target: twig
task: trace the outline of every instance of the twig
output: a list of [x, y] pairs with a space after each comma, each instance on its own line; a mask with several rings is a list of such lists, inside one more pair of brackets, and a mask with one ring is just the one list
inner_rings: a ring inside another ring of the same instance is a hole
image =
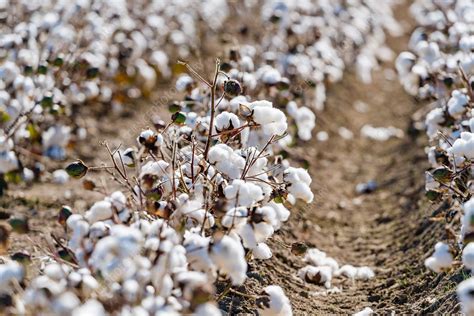
[[219, 73], [220, 66], [220, 62], [217, 58], [216, 63], [215, 73], [211, 89], [211, 114], [210, 120], [208, 137], [205, 148], [204, 153], [204, 159], [207, 160], [211, 142], [212, 142], [212, 129], [214, 124], [215, 108], [216, 110], [215, 103], [215, 95], [217, 82], [217, 78]]

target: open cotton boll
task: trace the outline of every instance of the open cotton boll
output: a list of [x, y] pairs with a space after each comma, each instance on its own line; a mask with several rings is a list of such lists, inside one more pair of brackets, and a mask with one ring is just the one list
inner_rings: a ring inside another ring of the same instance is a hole
[[311, 203], [313, 201], [314, 195], [311, 191], [310, 186], [312, 180], [307, 171], [303, 168], [299, 168], [289, 167], [284, 172], [284, 180], [289, 183], [288, 189], [289, 193], [293, 195], [296, 198], [301, 199], [307, 203]]
[[296, 102], [292, 101], [287, 104], [286, 110], [288, 114], [295, 120], [297, 127], [297, 132], [299, 138], [306, 141], [311, 139], [312, 136], [311, 133], [316, 124], [315, 123], [316, 118], [314, 113], [308, 108], [303, 106], [303, 107], [298, 108]]
[[440, 124], [441, 124], [445, 121], [445, 117], [444, 112], [442, 108], [436, 108], [432, 110], [426, 115], [425, 123], [427, 131], [427, 135], [431, 138], [432, 138], [437, 135], [437, 133], [440, 128]]
[[62, 315], [71, 314], [72, 310], [79, 306], [81, 302], [80, 301], [78, 297], [72, 292], [70, 291], [66, 291], [58, 296], [52, 303], [52, 308], [55, 314]]
[[52, 175], [53, 177], [53, 182], [57, 184], [64, 184], [68, 182], [69, 180], [69, 176], [67, 172], [63, 169], [57, 169], [59, 170], [55, 170]]
[[352, 316], [370, 316], [374, 314], [374, 311], [369, 307], [365, 307], [364, 309], [356, 313], [352, 314]]
[[211, 303], [203, 303], [205, 304], [200, 304], [195, 310], [193, 314], [193, 316], [222, 316], [222, 312], [221, 311], [218, 307]]
[[273, 208], [275, 212], [275, 220], [273, 224], [274, 229], [276, 230], [280, 229], [281, 226], [283, 222], [287, 221], [290, 215], [290, 211], [282, 204], [284, 203], [276, 203], [272, 201], [266, 205]]
[[232, 208], [228, 211], [226, 213], [222, 218], [221, 220], [221, 224], [225, 227], [229, 228], [232, 227], [238, 227], [246, 223], [247, 223], [248, 211], [246, 207], [238, 207], [236, 208]]
[[370, 279], [374, 277], [375, 275], [375, 274], [371, 268], [367, 267], [363, 266], [365, 267], [361, 267], [357, 268], [356, 274], [355, 277], [356, 279], [365, 281]]
[[266, 295], [261, 298], [257, 299], [257, 303], [259, 315], [266, 316], [291, 316], [293, 315], [290, 301], [280, 286], [271, 285], [264, 288], [262, 294]]
[[336, 274], [344, 276], [350, 279], [355, 279], [357, 272], [357, 268], [351, 265], [343, 265]]
[[326, 253], [316, 248], [310, 248], [312, 249], [308, 249], [303, 260], [309, 264], [319, 267], [322, 266], [326, 266], [331, 268], [331, 272], [334, 274], [335, 273], [339, 270], [339, 265], [336, 260], [330, 257], [328, 257]]
[[72, 316], [88, 316], [92, 315], [97, 316], [105, 316], [106, 314], [105, 308], [103, 306], [100, 302], [94, 299], [89, 299], [83, 304], [76, 308], [72, 311]]
[[230, 178], [233, 179], [239, 178], [245, 165], [245, 159], [234, 152], [232, 148], [224, 144], [217, 144], [209, 150], [208, 158], [210, 163], [215, 165], [218, 170]]
[[468, 278], [470, 279], [465, 280], [458, 285], [456, 291], [459, 300], [461, 304], [461, 308], [463, 313], [466, 315], [472, 315], [474, 312], [474, 277]]
[[332, 275], [332, 271], [330, 267], [325, 266], [317, 267], [308, 265], [298, 270], [298, 277], [306, 282], [315, 284], [319, 285], [323, 285], [327, 288], [331, 288]]
[[14, 151], [12, 151], [14, 144], [12, 139], [6, 137], [0, 130], [0, 173], [6, 174], [10, 172], [19, 168], [19, 162]]
[[469, 159], [473, 159], [474, 157], [474, 133], [466, 132], [462, 132], [460, 136], [454, 143], [451, 148], [448, 149], [448, 153], [460, 157], [465, 157]]
[[163, 135], [159, 133], [155, 133], [155, 132], [149, 129], [142, 131], [138, 137], [137, 138], [137, 142], [142, 145], [143, 145], [149, 149], [155, 150], [155, 149], [160, 147], [164, 144], [164, 140]]
[[473, 271], [474, 271], [474, 243], [470, 242], [463, 250], [462, 255], [462, 261], [465, 267], [470, 270]]
[[268, 259], [272, 257], [272, 253], [268, 245], [264, 243], [258, 243], [256, 247], [254, 248], [252, 248], [252, 254], [255, 259], [264, 260]]
[[426, 259], [424, 263], [427, 268], [433, 271], [438, 273], [447, 268], [451, 266], [453, 261], [453, 257], [451, 253], [448, 245], [442, 242], [438, 242], [435, 246], [435, 251], [432, 256]]
[[459, 118], [466, 110], [466, 106], [469, 102], [469, 100], [467, 96], [460, 91], [455, 89], [452, 93], [452, 95], [447, 104], [449, 114], [453, 117], [455, 118]]
[[401, 76], [408, 74], [415, 63], [416, 59], [416, 57], [413, 53], [405, 51], [405, 52], [400, 53], [395, 62], [395, 67], [398, 72]]
[[142, 177], [146, 175], [154, 175], [158, 177], [162, 177], [169, 174], [169, 163], [168, 163], [163, 160], [158, 160], [160, 161], [150, 161], [145, 164], [141, 169], [140, 177]]
[[217, 131], [229, 130], [237, 128], [241, 127], [240, 126], [240, 121], [238, 117], [238, 116], [233, 113], [228, 112], [224, 111], [216, 116], [215, 119], [215, 127]]
[[244, 181], [244, 180], [237, 179], [233, 180], [231, 184], [224, 188], [224, 195], [228, 201], [228, 205], [233, 206], [239, 206], [250, 207], [257, 202], [263, 199], [263, 193], [261, 188], [253, 183]]
[[404, 134], [402, 130], [394, 127], [393, 126], [385, 127], [374, 127], [371, 125], [365, 124], [361, 129], [361, 135], [365, 137], [373, 139], [379, 141], [386, 141], [392, 137], [395, 137], [402, 138]]
[[111, 218], [113, 214], [112, 205], [109, 201], [101, 201], [94, 203], [94, 204], [85, 214], [85, 218], [89, 223], [93, 223]]
[[213, 261], [218, 268], [220, 272], [230, 277], [233, 285], [240, 285], [246, 280], [247, 263], [245, 259], [245, 252], [240, 242], [228, 236], [224, 236], [212, 246], [210, 254]]
[[0, 293], [5, 294], [9, 294], [12, 289], [13, 283], [11, 282], [21, 282], [24, 276], [23, 266], [15, 261], [11, 261], [0, 265]]
[[461, 241], [462, 239], [463, 241], [466, 236], [474, 231], [474, 198], [471, 198], [470, 200], [463, 204], [464, 215], [461, 219]]
[[189, 75], [185, 74], [183, 74], [177, 79], [176, 84], [176, 89], [180, 92], [182, 92], [189, 88], [193, 83], [195, 81]]
[[254, 106], [252, 110], [253, 114], [252, 115], [254, 122], [260, 125], [263, 132], [267, 135], [282, 135], [286, 132], [287, 128], [287, 122], [285, 114], [280, 110], [272, 107], [262, 106]]

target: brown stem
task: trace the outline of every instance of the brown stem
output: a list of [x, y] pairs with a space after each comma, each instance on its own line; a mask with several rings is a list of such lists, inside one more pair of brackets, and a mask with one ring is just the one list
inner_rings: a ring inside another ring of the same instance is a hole
[[208, 137], [205, 148], [204, 153], [204, 159], [207, 161], [209, 149], [210, 149], [210, 145], [212, 141], [212, 129], [214, 124], [215, 110], [215, 96], [217, 81], [218, 73], [219, 75], [220, 62], [218, 59], [216, 62], [216, 66], [215, 73], [213, 81], [211, 88], [211, 115], [209, 129]]

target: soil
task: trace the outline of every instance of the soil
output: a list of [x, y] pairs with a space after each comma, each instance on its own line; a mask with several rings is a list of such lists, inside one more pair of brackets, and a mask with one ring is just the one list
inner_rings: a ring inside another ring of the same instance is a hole
[[[274, 255], [270, 260], [252, 262], [248, 273], [249, 278], [245, 285], [228, 294], [220, 303], [220, 307], [234, 315], [256, 314], [254, 299], [246, 296], [261, 292], [261, 288], [269, 284], [277, 284], [283, 287], [293, 306], [294, 315], [352, 314], [370, 306], [378, 314], [398, 313], [403, 314], [456, 313], [460, 310], [455, 295], [455, 286], [468, 275], [461, 270], [440, 274], [430, 273], [423, 265], [423, 260], [432, 253], [434, 244], [445, 232], [443, 224], [429, 220], [434, 211], [445, 212], [447, 207], [429, 203], [424, 196], [424, 172], [428, 166], [424, 149], [428, 140], [413, 128], [412, 115], [423, 106], [404, 92], [396, 79], [387, 80], [386, 69], [391, 69], [393, 65], [387, 64], [374, 74], [373, 84], [367, 85], [360, 82], [350, 70], [341, 82], [329, 87], [326, 109], [317, 115], [317, 131], [326, 131], [330, 134], [327, 142], [312, 141], [298, 144], [291, 153], [291, 159], [302, 164], [308, 162], [313, 181], [314, 202], [310, 205], [299, 205], [293, 208], [289, 223], [269, 242]], [[70, 181], [65, 185], [39, 183], [29, 187], [14, 187], [0, 202], [0, 210], [13, 215], [23, 214], [29, 217], [32, 231], [23, 235], [13, 234], [9, 254], [26, 249], [33, 257], [29, 275], [35, 274], [49, 252], [50, 232], [63, 237], [62, 228], [55, 221], [61, 205], [71, 203], [75, 211], [82, 212], [104, 195], [96, 192], [85, 191], [79, 181]], [[301, 241], [326, 252], [341, 264], [372, 267], [377, 275], [372, 280], [351, 282], [341, 278], [333, 279], [333, 285], [342, 291], [327, 291], [324, 287], [305, 283], [296, 277], [297, 270], [305, 265], [302, 256], [293, 255], [290, 250], [292, 243]], [[128, 116], [107, 115], [98, 120], [89, 118], [86, 122], [91, 135], [90, 140], [76, 148], [72, 157], [79, 157], [91, 165], [98, 164], [107, 158], [105, 150], [99, 143], [105, 138], [113, 148], [123, 140], [125, 144], [132, 144], [134, 134], [122, 127], [149, 125], [148, 118], [139, 115], [140, 111], [129, 109]], [[395, 126], [405, 131], [404, 138], [393, 138], [385, 142], [366, 139], [359, 134], [364, 123], [376, 126]], [[355, 190], [356, 184], [374, 179], [379, 186], [373, 193], [358, 195]], [[388, 45], [398, 52], [405, 48], [408, 38], [404, 37], [388, 39]], [[404, 4], [398, 8], [397, 16], [409, 27], [408, 8]], [[339, 135], [338, 127], [345, 127], [354, 133], [353, 139], [346, 140]], [[363, 114], [354, 108], [355, 101], [362, 101], [369, 106]], [[109, 180], [105, 176], [91, 175], [97, 185]], [[146, 108], [150, 104], [141, 104], [137, 109]]]

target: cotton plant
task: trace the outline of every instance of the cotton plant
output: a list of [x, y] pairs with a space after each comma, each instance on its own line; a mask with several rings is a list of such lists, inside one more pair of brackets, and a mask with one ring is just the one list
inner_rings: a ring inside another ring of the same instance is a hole
[[[104, 144], [110, 159], [110, 167], [89, 166], [79, 160], [68, 165], [65, 169], [70, 178], [81, 179], [91, 171], [107, 173], [113, 181], [121, 184], [121, 190], [106, 194], [103, 199], [95, 202], [82, 214], [67, 208], [62, 209], [58, 220], [66, 232], [65, 241], [56, 240], [56, 245], [62, 249], [62, 256], [45, 266], [43, 275], [33, 279], [22, 294], [13, 287], [9, 292], [25, 310], [40, 310], [46, 313], [81, 313], [90, 309], [98, 313], [107, 313], [111, 308], [109, 303], [120, 297], [120, 302], [113, 309], [125, 313], [135, 309], [147, 314], [166, 313], [192, 313], [196, 315], [219, 315], [220, 311], [216, 306], [216, 284], [227, 284], [228, 288], [244, 284], [247, 278], [247, 270], [254, 260], [265, 260], [273, 257], [268, 242], [276, 232], [284, 226], [290, 215], [289, 207], [298, 200], [308, 203], [312, 202], [311, 177], [304, 168], [291, 167], [290, 161], [284, 160], [278, 154], [282, 148], [279, 142], [288, 127], [285, 114], [265, 100], [243, 102], [232, 111], [215, 112], [216, 99], [231, 101], [236, 96], [225, 96], [230, 88], [222, 90], [222, 96], [210, 95], [197, 79], [196, 83], [187, 90], [200, 100], [191, 110], [184, 104], [172, 115], [170, 123], [156, 129], [145, 129], [137, 137], [135, 147], [113, 149]], [[258, 309], [262, 314], [291, 315], [291, 304], [279, 286], [269, 286], [256, 296]], [[256, 146], [245, 134], [258, 134], [260, 141]], [[215, 76], [225, 76], [217, 63]], [[216, 122], [202, 127], [197, 127], [200, 122]], [[226, 83], [214, 79], [212, 86]], [[14, 274], [15, 278], [23, 282], [23, 276]], [[189, 124], [196, 127], [190, 130], [185, 128]], [[221, 137], [227, 132], [229, 137]]]
[[[92, 104], [117, 109], [121, 108], [126, 100], [150, 96], [158, 82], [170, 80], [175, 73], [172, 69], [176, 57], [186, 58], [200, 49], [199, 34], [195, 31], [199, 20], [207, 20], [203, 25], [211, 32], [217, 32], [222, 29], [229, 14], [227, 1], [197, 1], [150, 3], [143, 6], [135, 4], [129, 6], [123, 1], [114, 2], [102, 1], [95, 3], [80, 1], [61, 2], [47, 1], [40, 4], [33, 4], [22, 0], [14, 7], [5, 7], [7, 14], [14, 10], [14, 15], [23, 23], [5, 24], [2, 30], [5, 35], [0, 43], [0, 49], [4, 52], [0, 66], [0, 127], [19, 149], [16, 156], [20, 163], [14, 168], [13, 154], [4, 155], [2, 176], [8, 181], [22, 175], [24, 168], [32, 169], [38, 161], [26, 153], [30, 151], [55, 160], [64, 160], [67, 156], [67, 149], [77, 141], [84, 140], [87, 132], [78, 113], [80, 108]], [[79, 15], [85, 17], [80, 21], [74, 18]], [[183, 14], [183, 8], [192, 9]]]
[[[401, 83], [407, 92], [418, 98], [432, 101], [428, 106], [424, 124], [431, 144], [426, 151], [431, 168], [426, 172], [426, 196], [433, 202], [443, 201], [455, 207], [457, 215], [446, 214], [447, 227], [451, 232], [445, 240], [437, 242], [433, 253], [425, 261], [425, 267], [437, 273], [445, 272], [451, 267], [462, 263], [465, 268], [472, 270], [472, 228], [473, 204], [471, 197], [472, 191], [472, 171], [471, 161], [473, 157], [472, 124], [472, 108], [474, 97], [472, 90], [474, 58], [472, 51], [472, 43], [473, 29], [467, 26], [472, 25], [472, 18], [470, 14], [474, 9], [474, 4], [470, 1], [450, 1], [440, 2], [429, 0], [419, 0], [412, 3], [410, 10], [418, 25], [411, 35], [408, 45], [409, 51], [403, 52], [396, 58], [396, 66]], [[464, 313], [469, 314], [473, 311], [469, 292], [473, 281], [469, 279], [458, 284], [457, 292]], [[460, 218], [461, 226], [460, 233], [453, 230]]]

